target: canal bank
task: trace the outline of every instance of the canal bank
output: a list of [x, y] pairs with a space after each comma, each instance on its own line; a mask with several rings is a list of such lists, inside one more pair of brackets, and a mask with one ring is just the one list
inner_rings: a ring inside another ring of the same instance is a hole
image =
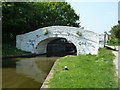
[[[44, 88], [118, 88], [118, 80], [115, 74], [116, 74], [115, 71], [116, 71], [114, 65], [113, 60], [115, 56], [114, 55], [110, 50], [104, 48], [99, 50], [99, 54], [97, 55], [83, 55], [74, 57], [69, 56], [66, 58], [61, 58], [57, 61], [55, 63], [53, 67], [45, 81], [42, 86], [41, 89]], [[64, 70], [64, 66], [68, 66], [69, 71]]]
[[40, 89], [41, 90], [44, 88], [49, 88], [49, 85], [48, 84], [50, 80], [53, 76], [55, 69], [56, 65], [58, 65], [58, 61], [61, 59], [63, 59], [69, 56], [65, 56], [63, 57], [62, 57], [56, 60], [48, 75], [45, 80]]

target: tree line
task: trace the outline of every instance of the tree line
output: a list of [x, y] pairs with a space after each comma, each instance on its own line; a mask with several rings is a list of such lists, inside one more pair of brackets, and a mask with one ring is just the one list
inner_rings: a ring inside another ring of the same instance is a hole
[[58, 25], [67, 26], [80, 27], [80, 23], [76, 22], [80, 19], [79, 15], [76, 14], [74, 10], [71, 6], [71, 5], [66, 2], [3, 2], [2, 5], [2, 32], [3, 42], [6, 41], [15, 41], [16, 34], [17, 35], [25, 33], [36, 30], [36, 29], [44, 27]]
[[116, 44], [120, 45], [120, 21], [118, 21], [118, 25], [113, 26], [110, 31], [111, 35], [110, 34], [109, 39], [108, 43], [115, 44]]

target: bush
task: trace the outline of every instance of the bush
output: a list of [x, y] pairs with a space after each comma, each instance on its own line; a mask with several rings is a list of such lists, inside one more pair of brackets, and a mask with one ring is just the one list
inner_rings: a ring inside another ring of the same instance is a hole
[[82, 33], [78, 31], [75, 33], [79, 36], [82, 36]]
[[46, 35], [50, 33], [47, 29], [46, 29], [44, 33], [44, 35]]

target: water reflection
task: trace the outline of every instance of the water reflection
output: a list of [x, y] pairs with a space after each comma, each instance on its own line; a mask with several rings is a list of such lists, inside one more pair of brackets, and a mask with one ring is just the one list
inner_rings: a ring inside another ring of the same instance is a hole
[[3, 83], [2, 87], [5, 88], [40, 88], [40, 87], [44, 81], [51, 68], [54, 63], [54, 61], [58, 58], [60, 57], [48, 57], [50, 58], [44, 57], [36, 57], [34, 58], [19, 58], [9, 59], [5, 60], [4, 58], [2, 65], [3, 63], [2, 76], [3, 76], [2, 79], [3, 79], [2, 82]]
[[35, 81], [43, 83], [45, 78], [47, 75], [47, 73], [43, 71], [42, 70], [42, 69], [38, 67], [36, 61], [39, 59], [33, 59], [29, 60], [30, 59], [26, 60], [21, 60], [17, 62], [16, 63], [16, 72], [19, 73], [20, 73], [27, 76], [28, 77], [29, 77], [35, 80]]

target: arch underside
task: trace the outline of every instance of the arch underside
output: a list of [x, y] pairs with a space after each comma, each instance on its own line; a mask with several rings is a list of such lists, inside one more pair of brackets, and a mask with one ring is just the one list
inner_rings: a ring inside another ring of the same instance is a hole
[[[44, 54], [42, 53], [47, 53], [47, 46], [51, 41], [63, 38], [64, 39], [66, 39], [68, 41], [66, 38], [60, 37], [50, 37], [52, 38], [48, 38], [44, 40], [43, 40], [37, 44], [36, 48], [35, 53]], [[69, 42], [72, 43], [75, 47], [76, 49], [77, 50], [76, 44], [75, 46], [74, 43], [71, 42], [73, 41]], [[59, 48], [60, 48], [60, 47], [59, 46]]]
[[39, 45], [36, 46], [36, 48], [35, 52], [40, 54], [47, 53], [46, 50], [47, 52], [47, 44], [52, 41], [58, 38], [59, 37], [54, 37], [50, 38], [43, 40], [37, 44]]

